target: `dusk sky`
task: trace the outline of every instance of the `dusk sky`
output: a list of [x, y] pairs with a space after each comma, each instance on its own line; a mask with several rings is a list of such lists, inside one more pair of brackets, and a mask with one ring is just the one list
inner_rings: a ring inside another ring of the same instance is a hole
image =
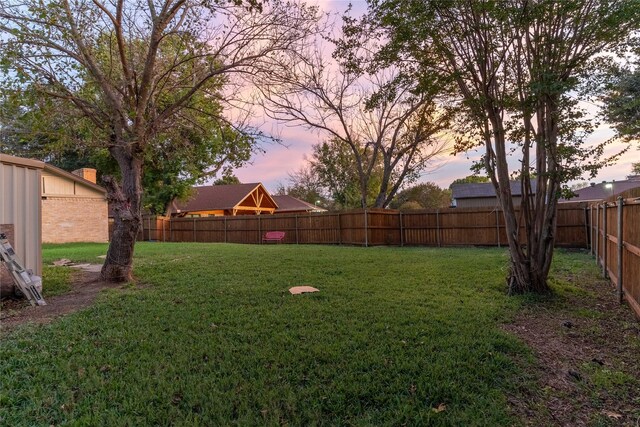
[[[298, 169], [305, 164], [305, 156], [310, 155], [312, 145], [323, 140], [323, 136], [299, 127], [286, 127], [268, 121], [261, 129], [265, 132], [269, 132], [279, 135], [284, 145], [268, 144], [262, 146], [266, 153], [256, 155], [252, 158], [251, 163], [242, 168], [235, 171], [235, 175], [244, 183], [261, 182], [266, 186], [269, 191], [274, 191], [280, 183], [288, 185], [288, 174]], [[479, 158], [481, 151], [474, 151], [455, 155], [447, 155], [443, 156], [436, 170], [426, 170], [419, 182], [433, 182], [442, 187], [448, 187], [453, 180], [472, 174], [469, 169], [475, 159]], [[631, 170], [631, 163], [640, 161], [640, 147], [637, 143], [633, 148], [629, 150], [615, 166], [602, 169], [596, 178], [590, 181], [597, 182], [615, 180], [624, 180]], [[347, 9], [349, 1], [339, 0], [327, 0], [318, 2], [324, 10], [341, 13]], [[591, 136], [590, 141], [594, 142], [606, 140], [612, 136], [613, 132], [607, 126], [603, 125]], [[352, 15], [360, 15], [366, 11], [366, 1], [352, 1], [353, 8]], [[612, 145], [606, 152], [610, 153], [617, 152], [621, 147]], [[587, 177], [583, 181], [588, 181]]]

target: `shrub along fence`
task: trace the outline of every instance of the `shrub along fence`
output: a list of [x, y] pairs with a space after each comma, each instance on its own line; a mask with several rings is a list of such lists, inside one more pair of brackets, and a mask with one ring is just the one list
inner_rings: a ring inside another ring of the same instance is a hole
[[[286, 231], [285, 244], [334, 244], [372, 246], [461, 246], [468, 245], [491, 246], [502, 246], [507, 244], [503, 215], [501, 210], [492, 208], [450, 208], [443, 209], [402, 212], [393, 210], [373, 209], [317, 214], [217, 217], [171, 218], [151, 216], [144, 218], [143, 229], [137, 239], [147, 241], [186, 242], [218, 242], [260, 244], [264, 233], [268, 231]], [[564, 247], [587, 248], [589, 244], [588, 206], [583, 203], [567, 203], [559, 206], [556, 245]]]
[[597, 264], [602, 268], [603, 277], [608, 277], [617, 288], [617, 297], [621, 303], [625, 298], [638, 317], [640, 316], [640, 192], [636, 189], [626, 193], [615, 199], [612, 198], [604, 202], [591, 204], [589, 211], [591, 230], [591, 253], [595, 255]]

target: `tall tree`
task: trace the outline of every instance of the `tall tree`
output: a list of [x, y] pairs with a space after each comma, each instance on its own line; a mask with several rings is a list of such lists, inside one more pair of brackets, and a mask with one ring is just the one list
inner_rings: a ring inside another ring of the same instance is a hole
[[363, 196], [365, 201], [364, 206], [373, 206], [380, 192], [380, 185], [382, 180], [383, 168], [380, 160], [370, 168], [366, 181], [366, 190], [364, 194], [361, 180], [358, 172], [357, 159], [353, 154], [352, 148], [336, 138], [313, 145], [312, 155], [308, 159], [310, 168], [320, 184], [330, 196], [333, 201], [333, 209], [337, 210], [363, 207]]
[[[444, 140], [438, 137], [441, 131], [446, 128], [450, 117], [447, 110], [438, 107], [432, 92], [415, 93], [413, 82], [403, 81], [392, 67], [371, 73], [366, 70], [366, 51], [360, 43], [353, 43], [353, 49], [336, 51], [337, 60], [332, 61], [323, 52], [322, 46], [299, 52], [303, 60], [294, 67], [277, 67], [257, 77], [270, 83], [260, 86], [264, 108], [271, 118], [290, 125], [300, 125], [317, 132], [332, 144], [339, 144], [342, 152], [348, 152], [358, 179], [361, 207], [372, 206], [382, 208], [387, 206], [401, 187], [412, 180], [432, 162], [445, 148]], [[381, 166], [381, 177], [376, 196], [370, 205], [367, 200], [370, 182], [377, 166]], [[359, 65], [346, 64], [345, 58], [358, 58]]]
[[390, 206], [395, 209], [407, 210], [420, 209], [429, 209], [446, 208], [451, 205], [451, 191], [447, 189], [443, 189], [431, 182], [427, 182], [416, 185], [401, 191], [396, 196]]
[[[301, 50], [309, 35], [316, 31], [316, 9], [276, 0], [263, 5], [258, 0], [230, 0], [196, 2], [188, 0], [119, 0], [111, 2], [96, 0], [26, 0], [19, 2], [1, 2], [0, 7], [0, 37], [4, 83], [19, 87], [26, 83], [34, 85], [41, 97], [55, 98], [90, 122], [102, 138], [102, 145], [118, 165], [119, 177], [103, 177], [115, 214], [115, 227], [102, 272], [103, 278], [114, 281], [130, 280], [135, 239], [140, 227], [144, 172], [149, 154], [163, 149], [163, 144], [187, 141], [181, 133], [186, 129], [201, 135], [207, 130], [200, 125], [213, 114], [202, 107], [206, 99], [221, 100], [216, 90], [221, 79], [228, 81], [233, 74], [250, 73], [291, 61], [295, 52]], [[223, 118], [218, 114], [214, 114], [216, 121]]]
[[[223, 120], [214, 119], [223, 110], [219, 100], [208, 98], [201, 91], [193, 97], [206, 97], [198, 103], [210, 115], [199, 123], [200, 130], [193, 132], [191, 124], [188, 128], [176, 129], [182, 123], [177, 123], [173, 134], [157, 136], [156, 146], [145, 153], [145, 165], [142, 183], [144, 191], [142, 201], [144, 209], [154, 214], [164, 214], [170, 202], [176, 198], [182, 198], [188, 195], [193, 185], [220, 172], [226, 175], [249, 160], [253, 150], [255, 139], [236, 130]], [[4, 131], [0, 146], [1, 151], [20, 156], [39, 159], [69, 171], [84, 167], [92, 167], [98, 169], [98, 177], [113, 175], [118, 175], [118, 166], [101, 144], [105, 137], [101, 132], [97, 132], [86, 118], [78, 118], [72, 109], [64, 108], [59, 100], [38, 98], [36, 89], [29, 87], [12, 91], [5, 90], [4, 102], [0, 106], [0, 126]]]
[[[552, 260], [557, 216], [557, 201], [563, 183], [597, 169], [593, 156], [602, 152], [602, 146], [591, 149], [584, 145], [584, 139], [591, 129], [577, 103], [575, 92], [580, 79], [596, 65], [592, 60], [595, 55], [623, 46], [638, 27], [640, 7], [637, 0], [535, 0], [480, 0], [468, 2], [404, 0], [372, 0], [368, 23], [385, 32], [387, 42], [378, 55], [381, 64], [400, 61], [417, 81], [427, 70], [440, 73], [454, 83], [464, 123], [457, 123], [463, 137], [458, 140], [458, 150], [464, 150], [480, 144], [484, 147], [484, 167], [494, 186], [504, 214], [511, 261], [508, 283], [510, 293], [549, 292], [547, 279]], [[515, 209], [510, 188], [510, 173], [508, 159], [517, 149], [520, 153], [520, 177], [523, 199], [519, 214]], [[537, 177], [537, 192], [532, 191], [532, 174]], [[520, 238], [520, 225], [525, 227], [524, 239]]]

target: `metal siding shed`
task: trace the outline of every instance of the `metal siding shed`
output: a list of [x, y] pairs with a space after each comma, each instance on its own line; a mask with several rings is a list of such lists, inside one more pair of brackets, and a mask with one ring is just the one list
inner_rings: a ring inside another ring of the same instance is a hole
[[41, 197], [40, 192], [41, 174], [45, 164], [39, 161], [0, 154], [0, 225], [13, 225], [13, 246], [17, 255], [27, 269], [32, 269], [36, 275], [42, 276], [41, 239]]

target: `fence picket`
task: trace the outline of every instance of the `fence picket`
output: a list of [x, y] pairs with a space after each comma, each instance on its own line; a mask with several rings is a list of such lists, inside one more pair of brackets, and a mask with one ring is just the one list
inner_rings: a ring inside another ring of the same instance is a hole
[[[609, 227], [613, 233], [613, 224], [609, 225], [607, 217], [607, 202], [594, 204], [596, 213], [595, 226], [592, 235], [595, 235], [595, 247], [596, 263], [600, 260], [599, 254], [603, 253], [601, 259], [603, 275], [609, 272], [608, 276], [616, 289], [616, 297], [621, 304], [625, 299], [638, 318], [640, 318], [640, 229], [637, 225], [640, 221], [640, 204], [638, 204], [637, 194], [632, 191], [619, 196], [615, 205], [617, 209], [616, 215], [612, 215], [611, 222], [615, 222], [616, 236], [608, 234]], [[616, 243], [615, 256], [612, 249], [610, 256], [610, 264], [607, 259], [609, 252], [607, 248], [609, 242]], [[602, 249], [599, 251], [600, 244], [598, 239], [602, 234]], [[602, 221], [600, 221], [600, 212], [602, 212]], [[608, 270], [609, 263], [612, 268]], [[611, 202], [615, 201], [612, 197]]]
[[[344, 244], [374, 246], [378, 245], [451, 246], [468, 245], [491, 246], [502, 246], [500, 217], [502, 212], [493, 208], [452, 208], [401, 212], [381, 209], [363, 209], [338, 213], [253, 216], [198, 217], [190, 218], [145, 217], [139, 239], [174, 242], [178, 241], [260, 243], [262, 232], [278, 230], [293, 233], [285, 242], [291, 243]], [[589, 233], [595, 244], [595, 254], [601, 261], [599, 232], [590, 233], [589, 216], [584, 214], [584, 204], [570, 204], [559, 207], [556, 246], [589, 248]], [[598, 230], [601, 209], [596, 207], [596, 226], [594, 230]], [[162, 239], [156, 234], [162, 230]]]
[[617, 285], [616, 287], [618, 300], [621, 304], [623, 301], [623, 283], [624, 279], [623, 268], [623, 256], [624, 240], [623, 217], [624, 201], [622, 197], [618, 197], [617, 222], [617, 254], [618, 260], [617, 267]]
[[[294, 239], [287, 236], [285, 243], [343, 244], [373, 246], [379, 245], [448, 246], [470, 245], [483, 246], [501, 246], [500, 210], [493, 208], [453, 208], [402, 212], [378, 209], [368, 209], [322, 214], [270, 215], [258, 218], [257, 229], [254, 216], [187, 218], [145, 217], [139, 239], [173, 242], [197, 241], [204, 242], [260, 243], [262, 231], [278, 230], [296, 234]], [[611, 212], [610, 222], [615, 224], [608, 225], [606, 203], [591, 204], [587, 212], [584, 203], [561, 204], [559, 208], [556, 235], [556, 246], [587, 248], [602, 268], [603, 275], [607, 275], [609, 265], [611, 280], [615, 281], [618, 299], [626, 299], [640, 318], [640, 226], [640, 198], [635, 194], [626, 199], [617, 199], [617, 215]], [[612, 234], [617, 228], [617, 236], [607, 234], [610, 227]], [[309, 223], [302, 228], [300, 222]], [[617, 250], [612, 249], [615, 241]], [[611, 251], [606, 250], [611, 243]]]

